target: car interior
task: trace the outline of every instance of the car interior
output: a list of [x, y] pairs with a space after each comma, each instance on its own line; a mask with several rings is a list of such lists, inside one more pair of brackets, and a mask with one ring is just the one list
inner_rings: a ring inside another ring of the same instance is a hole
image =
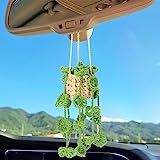
[[[64, 159], [66, 158], [59, 158], [57, 152], [58, 147], [65, 144], [64, 140], [62, 139], [55, 139], [43, 137], [19, 137], [11, 135], [6, 134], [1, 132], [0, 135], [0, 156], [1, 160], [29, 160], [27, 159], [34, 160], [39, 160]], [[76, 157], [73, 159], [77, 159], [96, 160], [98, 159], [103, 160], [159, 160], [160, 158], [160, 147], [159, 145], [149, 144], [126, 144], [109, 142], [106, 146], [101, 149], [100, 149], [96, 147], [92, 147], [87, 153], [87, 154], [86, 158], [82, 158]], [[72, 146], [75, 146], [76, 142], [77, 141], [73, 139], [71, 143]]]
[[[30, 35], [50, 33], [55, 32], [59, 34], [65, 34], [69, 35], [70, 39], [77, 41], [85, 41], [91, 36], [93, 28], [100, 23], [111, 20], [115, 18], [129, 14], [145, 8], [153, 4], [154, 0], [9, 0], [9, 2], [6, 11], [5, 23], [8, 31], [9, 32], [15, 35]], [[0, 160], [49, 160], [68, 159], [66, 158], [60, 158], [57, 152], [58, 148], [65, 145], [64, 139], [48, 138], [47, 137], [17, 136], [5, 133], [0, 131]], [[152, 144], [128, 144], [112, 142], [108, 142], [103, 148], [93, 147], [89, 149], [85, 158], [75, 157], [72, 159], [95, 160], [160, 160], [160, 145]], [[76, 143], [76, 139], [72, 139], [70, 145], [75, 148]], [[77, 32], [79, 32], [79, 40], [77, 37]], [[71, 37], [72, 34], [75, 37]]]

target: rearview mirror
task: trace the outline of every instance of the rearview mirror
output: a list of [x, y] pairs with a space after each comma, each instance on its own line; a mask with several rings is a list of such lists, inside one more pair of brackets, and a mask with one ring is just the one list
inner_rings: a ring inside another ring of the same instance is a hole
[[93, 27], [97, 24], [117, 17], [131, 13], [144, 8], [152, 4], [153, 0], [10, 0], [7, 8], [6, 15], [6, 26], [9, 32], [16, 34], [22, 35], [35, 34], [50, 32], [55, 32], [63, 34], [70, 33], [74, 33], [78, 31], [85, 31]]

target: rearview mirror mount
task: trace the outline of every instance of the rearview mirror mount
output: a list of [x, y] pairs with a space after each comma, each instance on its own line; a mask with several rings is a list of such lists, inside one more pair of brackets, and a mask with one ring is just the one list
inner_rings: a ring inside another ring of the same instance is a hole
[[6, 15], [6, 26], [9, 32], [13, 34], [20, 35], [28, 35], [44, 33], [52, 32], [56, 32], [62, 34], [67, 34], [79, 32], [84, 32], [92, 28], [97, 24], [111, 19], [131, 13], [144, 8], [152, 4], [154, 0], [100, 0], [102, 1], [96, 0], [10, 0], [7, 8]]

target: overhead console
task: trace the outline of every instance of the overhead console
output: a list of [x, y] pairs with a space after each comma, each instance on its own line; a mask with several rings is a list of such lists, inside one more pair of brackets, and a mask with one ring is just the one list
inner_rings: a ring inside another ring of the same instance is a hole
[[121, 16], [140, 10], [152, 4], [154, 0], [86, 0], [29, 0], [10, 0], [7, 8], [6, 17], [6, 26], [9, 31], [14, 34], [34, 34], [50, 32], [55, 32], [63, 34], [68, 33], [74, 33], [78, 31], [85, 31], [89, 29], [94, 27], [96, 24]]

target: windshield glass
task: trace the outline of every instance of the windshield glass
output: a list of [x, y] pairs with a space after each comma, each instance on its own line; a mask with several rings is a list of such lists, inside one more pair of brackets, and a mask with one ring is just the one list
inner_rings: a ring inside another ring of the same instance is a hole
[[[102, 116], [102, 129], [106, 134], [109, 141], [132, 143], [160, 143], [160, 52], [160, 47], [159, 43], [160, 31], [160, 18], [159, 11], [160, 1], [156, 1], [153, 5], [146, 9], [133, 14], [100, 24], [95, 27], [94, 32], [91, 38], [91, 47], [93, 64], [99, 67], [98, 77], [100, 84], [100, 89]], [[0, 1], [0, 8], [1, 12], [0, 17], [0, 98], [0, 131], [11, 134], [22, 136], [34, 136], [61, 137], [63, 136], [54, 130], [57, 118], [63, 114], [63, 111], [55, 107], [55, 103], [58, 95], [63, 89], [63, 84], [59, 82], [62, 75], [59, 68], [63, 65], [68, 66], [69, 56], [69, 48], [70, 42], [67, 36], [56, 34], [50, 34], [26, 36], [16, 36], [9, 33], [5, 27], [4, 20], [7, 1]], [[85, 43], [82, 43], [80, 57], [85, 60], [88, 58], [86, 54], [87, 50]], [[90, 133], [92, 129], [90, 121], [87, 121], [87, 132]], [[71, 114], [71, 118], [76, 119], [76, 112], [73, 107]]]

